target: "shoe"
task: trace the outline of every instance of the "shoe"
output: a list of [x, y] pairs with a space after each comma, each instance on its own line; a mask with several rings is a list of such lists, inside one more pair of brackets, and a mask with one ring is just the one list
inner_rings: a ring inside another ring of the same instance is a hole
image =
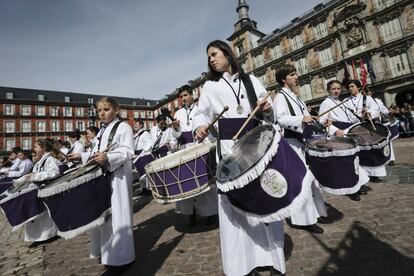
[[328, 217], [327, 217], [322, 216], [318, 218], [317, 221], [318, 223], [323, 224], [330, 224], [334, 222], [334, 220]]
[[362, 185], [360, 189], [359, 193], [365, 195], [367, 194], [367, 192], [372, 190], [372, 188], [366, 185]]
[[379, 183], [383, 181], [378, 177], [374, 176], [370, 176], [370, 178], [369, 176], [370, 182], [377, 183]]
[[100, 276], [116, 276], [120, 275], [129, 268], [131, 267], [132, 263], [129, 264], [120, 266], [104, 266], [106, 267], [106, 271]]
[[349, 198], [354, 201], [360, 201], [361, 199], [359, 195], [359, 192], [356, 193], [348, 195]]
[[312, 224], [314, 225], [301, 226], [302, 229], [312, 233], [319, 234], [325, 233], [324, 232], [323, 228], [320, 227], [316, 224]]
[[196, 214], [194, 213], [191, 215], [190, 215], [188, 223], [188, 226], [191, 227], [195, 226], [197, 221], [196, 220]]
[[206, 220], [205, 225], [210, 226], [215, 224], [216, 222], [216, 216], [214, 215], [210, 216], [208, 216]]
[[394, 161], [390, 161], [388, 164], [388, 166], [392, 166], [391, 167], [395, 165], [395, 162]]
[[247, 276], [260, 276], [260, 274], [258, 270], [256, 269], [258, 268], [254, 268], [251, 272], [246, 275]]
[[286, 274], [283, 274], [279, 271], [275, 269], [272, 267], [271, 266], [270, 272], [270, 276], [282, 276]]

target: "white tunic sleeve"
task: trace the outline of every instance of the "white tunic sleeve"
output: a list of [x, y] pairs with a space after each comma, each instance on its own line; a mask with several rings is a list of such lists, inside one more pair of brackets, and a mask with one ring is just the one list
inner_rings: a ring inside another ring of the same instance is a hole
[[[328, 98], [322, 102], [319, 109], [319, 114], [321, 114], [331, 108], [330, 104], [328, 102], [329, 99]], [[319, 118], [319, 122], [323, 125], [325, 125], [328, 119], [330, 119], [329, 117], [329, 113], [328, 113], [320, 117]], [[331, 124], [328, 129], [329, 129], [329, 135], [334, 135], [338, 128]], [[335, 104], [334, 102], [330, 101], [331, 102], [334, 104]]]
[[212, 122], [214, 115], [214, 107], [211, 102], [210, 95], [213, 91], [211, 91], [211, 82], [207, 81], [203, 87], [202, 90], [201, 95], [199, 99], [198, 105], [198, 109], [195, 114], [195, 116], [193, 122], [193, 130], [196, 130], [198, 127], [203, 126], [208, 126], [210, 122]]
[[43, 170], [39, 172], [33, 172], [31, 176], [31, 180], [34, 182], [44, 181], [46, 180], [53, 179], [59, 176], [60, 175], [59, 166], [59, 161], [55, 158], [51, 156], [49, 156], [46, 160], [43, 166]]
[[274, 103], [276, 115], [276, 122], [283, 128], [289, 129], [296, 132], [302, 133], [303, 131], [302, 124], [303, 126], [302, 121], [304, 116], [292, 116], [290, 113], [285, 97], [280, 93], [279, 92], [275, 98]]
[[8, 177], [13, 177], [15, 178], [20, 177], [29, 173], [30, 173], [33, 167], [33, 163], [30, 159], [26, 159], [22, 161], [21, 162], [17, 171], [10, 171], [8, 175]]
[[[262, 101], [264, 98], [268, 93], [267, 91], [257, 78], [253, 75], [250, 75], [250, 78], [254, 87], [257, 97], [259, 101]], [[271, 108], [270, 112], [263, 112], [263, 119], [264, 119], [269, 122], [274, 122], [275, 117], [274, 114], [273, 105], [272, 101], [270, 97], [268, 97], [267, 102], [269, 102], [272, 108]]]

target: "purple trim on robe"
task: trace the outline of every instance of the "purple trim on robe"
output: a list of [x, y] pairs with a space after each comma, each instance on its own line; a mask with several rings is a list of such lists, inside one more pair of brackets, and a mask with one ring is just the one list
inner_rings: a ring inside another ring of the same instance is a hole
[[102, 175], [76, 187], [61, 193], [56, 194], [49, 197], [43, 198], [44, 203], [46, 204], [50, 212], [52, 219], [55, 223], [59, 231], [63, 232], [77, 229], [90, 223], [101, 216], [107, 209], [111, 207], [111, 195], [112, 191], [109, 178], [110, 176]]
[[[218, 120], [219, 135], [221, 140], [231, 140], [243, 125], [247, 118], [222, 118]], [[239, 136], [240, 139], [245, 133], [246, 133], [260, 124], [261, 123], [257, 120], [254, 119], [249, 122], [246, 127]]]
[[332, 121], [332, 124], [339, 129], [343, 130], [348, 128], [354, 124], [352, 123], [346, 122], [336, 121]]
[[37, 188], [27, 193], [25, 193], [17, 197], [7, 201], [0, 205], [4, 212], [9, 222], [13, 226], [17, 226], [28, 220], [33, 217], [38, 215], [45, 211], [46, 209], [41, 200], [37, 196], [38, 192]]
[[192, 131], [188, 131], [186, 132], [182, 132], [181, 136], [180, 137], [180, 143], [181, 145], [185, 145], [189, 143], [193, 143], [194, 142], [193, 138]]
[[266, 169], [272, 168], [282, 174], [288, 184], [287, 191], [285, 195], [279, 198], [272, 197], [261, 188], [260, 176], [241, 189], [235, 189], [225, 193], [232, 204], [242, 210], [259, 215], [266, 215], [277, 212], [277, 211], [290, 205], [295, 198], [299, 195], [302, 189], [302, 183], [307, 171], [305, 166], [300, 158], [297, 154], [285, 140], [282, 137], [279, 143], [277, 154], [273, 158], [271, 162], [267, 165]]

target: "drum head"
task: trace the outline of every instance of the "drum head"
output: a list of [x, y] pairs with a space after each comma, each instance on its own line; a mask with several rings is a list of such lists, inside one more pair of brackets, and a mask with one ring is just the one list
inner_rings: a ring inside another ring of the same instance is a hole
[[374, 123], [376, 130], [373, 129], [372, 125], [368, 122], [363, 122], [365, 123], [360, 123], [351, 127], [349, 131], [349, 133], [356, 134], [351, 136], [356, 140], [359, 145], [370, 145], [380, 143], [387, 139], [389, 135], [389, 131], [388, 131], [387, 127], [377, 123]]
[[271, 125], [262, 125], [253, 129], [247, 133], [239, 140], [235, 144], [232, 149], [234, 151], [230, 154], [225, 156], [219, 164], [217, 170], [216, 177], [221, 182], [225, 182], [230, 181], [240, 176], [256, 165], [271, 146], [276, 131]]
[[91, 164], [89, 165], [77, 168], [69, 169], [71, 170], [66, 171], [64, 175], [56, 179], [49, 182], [44, 183], [44, 185], [40, 185], [39, 189], [52, 187], [58, 185], [62, 183], [69, 182], [75, 179], [92, 171], [99, 169], [100, 167], [95, 164]]
[[356, 147], [356, 142], [353, 140], [349, 138], [338, 137], [332, 136], [328, 137], [324, 136], [319, 136], [315, 138], [314, 138], [307, 143], [307, 148], [313, 150], [321, 152], [330, 151], [341, 150], [345, 150], [352, 149]]

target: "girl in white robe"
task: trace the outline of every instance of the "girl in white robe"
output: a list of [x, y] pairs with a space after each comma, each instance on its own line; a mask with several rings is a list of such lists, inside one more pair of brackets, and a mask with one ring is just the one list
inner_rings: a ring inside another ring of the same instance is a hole
[[91, 231], [91, 257], [101, 257], [101, 263], [107, 266], [109, 270], [113, 269], [124, 268], [134, 260], [135, 256], [132, 214], [133, 216], [132, 195], [132, 158], [134, 153], [132, 128], [127, 123], [123, 122], [119, 124], [112, 141], [113, 146], [109, 151], [104, 152], [108, 146], [108, 140], [112, 129], [119, 120], [116, 115], [119, 113], [119, 105], [113, 98], [105, 97], [96, 103], [100, 120], [104, 123], [98, 135], [98, 142], [94, 147], [91, 154], [87, 152], [79, 154], [68, 155], [70, 159], [75, 159], [82, 158], [82, 163], [86, 163], [89, 158], [93, 159], [96, 163], [104, 167], [110, 174], [110, 178], [112, 190], [111, 201], [111, 208], [112, 214], [108, 217], [103, 225]]
[[[52, 142], [46, 139], [39, 139], [34, 146], [34, 150], [39, 161], [36, 162], [31, 173], [22, 177], [26, 179], [30, 182], [39, 182], [57, 178], [60, 174], [59, 167], [59, 161], [57, 158], [59, 153], [57, 149], [55, 149]], [[58, 229], [47, 211], [45, 211], [33, 220], [25, 224], [25, 241], [32, 242], [39, 242], [48, 240], [56, 236]], [[17, 181], [21, 181], [20, 177]]]
[[[218, 194], [218, 201], [221, 251], [224, 274], [231, 276], [245, 275], [253, 271], [257, 267], [270, 266], [282, 273], [286, 272], [283, 248], [284, 237], [283, 222], [279, 221], [267, 224], [262, 223], [252, 226], [246, 217], [237, 213], [232, 206], [225, 194]], [[224, 41], [214, 41], [207, 46], [208, 63], [211, 79], [205, 83], [200, 97], [198, 106], [199, 110], [193, 121], [193, 127], [199, 140], [204, 140], [208, 136], [207, 127], [214, 117], [222, 111], [225, 106], [229, 106], [229, 110], [223, 114], [223, 118], [246, 118], [251, 111], [245, 87], [239, 77], [240, 67], [230, 47]], [[266, 94], [266, 90], [252, 74], [250, 77], [258, 99]], [[221, 140], [221, 153], [225, 155], [231, 153], [234, 142], [230, 140]], [[269, 100], [262, 108], [268, 110], [271, 104]], [[271, 120], [273, 114], [270, 109], [267, 117]], [[233, 89], [237, 91], [240, 86], [240, 94], [233, 93]], [[240, 115], [236, 110], [242, 111]]]

